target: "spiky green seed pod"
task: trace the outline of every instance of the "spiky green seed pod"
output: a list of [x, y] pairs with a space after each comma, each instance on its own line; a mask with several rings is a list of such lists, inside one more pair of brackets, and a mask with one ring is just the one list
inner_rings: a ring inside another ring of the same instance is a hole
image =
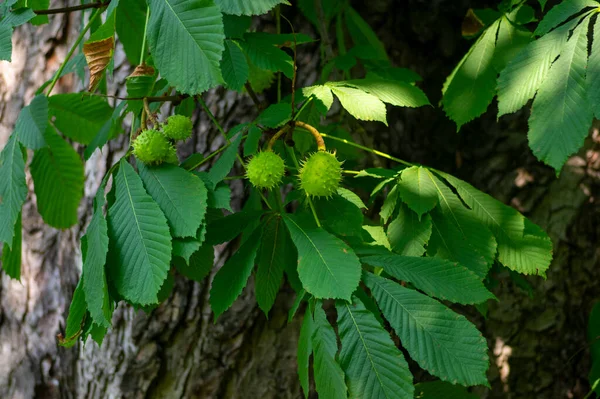
[[142, 162], [149, 165], [157, 164], [161, 163], [168, 157], [171, 145], [165, 136], [157, 130], [145, 130], [133, 141], [133, 154]]
[[192, 130], [193, 126], [192, 121], [188, 117], [181, 115], [173, 115], [168, 118], [166, 123], [163, 127], [163, 132], [167, 138], [175, 140], [185, 140], [190, 137]]
[[264, 151], [257, 154], [246, 164], [246, 175], [253, 186], [259, 189], [270, 189], [280, 184], [285, 173], [285, 167], [283, 159], [277, 154], [271, 151]]
[[309, 156], [303, 163], [299, 173], [300, 183], [301, 188], [305, 191], [307, 195], [315, 197], [329, 197], [336, 193], [342, 177], [342, 173], [341, 162], [337, 160], [335, 154], [324, 151], [319, 151]]
[[177, 152], [175, 146], [171, 145], [169, 149], [169, 152], [165, 160], [166, 163], [177, 165], [179, 164], [179, 160], [177, 156]]

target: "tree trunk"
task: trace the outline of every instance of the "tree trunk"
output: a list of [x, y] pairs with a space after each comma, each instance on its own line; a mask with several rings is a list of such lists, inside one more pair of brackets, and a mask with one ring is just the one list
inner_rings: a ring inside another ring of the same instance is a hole
[[[45, 226], [37, 211], [31, 190], [23, 212], [23, 258], [21, 282], [11, 281], [3, 274], [0, 294], [0, 398], [301, 398], [295, 356], [300, 318], [287, 325], [286, 316], [295, 295], [284, 288], [268, 320], [256, 307], [251, 283], [237, 302], [214, 325], [207, 299], [211, 278], [200, 284], [178, 279], [172, 297], [149, 315], [120, 305], [101, 349], [93, 342], [70, 349], [58, 348], [56, 335], [64, 330], [68, 306], [81, 269], [81, 256], [78, 242], [88, 222], [92, 196], [104, 172], [123, 152], [122, 143], [113, 144], [101, 154], [97, 152], [86, 168], [86, 197], [80, 209], [81, 224], [63, 232]], [[463, 309], [487, 336], [492, 359], [491, 390], [476, 390], [485, 398], [582, 398], [588, 390], [589, 353], [586, 344], [585, 330], [593, 299], [600, 297], [597, 241], [600, 234], [600, 213], [595, 198], [600, 189], [597, 129], [578, 157], [573, 157], [559, 178], [533, 158], [526, 142], [526, 112], [495, 121], [495, 109], [464, 127], [459, 135], [439, 108], [389, 109], [389, 130], [366, 123], [368, 133], [356, 136], [402, 158], [449, 171], [520, 210], [550, 232], [555, 244], [555, 259], [545, 280], [539, 277], [526, 278], [533, 288], [531, 297], [504, 274], [495, 275], [499, 282], [494, 291], [500, 302], [491, 302], [487, 319], [468, 309]], [[408, 0], [403, 8], [392, 0], [376, 0], [356, 5], [379, 34], [397, 66], [413, 68], [425, 78], [421, 84], [435, 105], [439, 99], [442, 82], [471, 45], [460, 37], [460, 23], [471, 1], [436, 1]], [[79, 28], [79, 12], [68, 17], [52, 16], [50, 24], [39, 28], [19, 27], [14, 37], [13, 63], [0, 63], [0, 142], [5, 142], [22, 107], [30, 101], [36, 88], [57, 69]], [[250, 104], [239, 96], [215, 90], [211, 103], [218, 118], [238, 123], [251, 118]], [[195, 138], [185, 152], [215, 149], [214, 132], [204, 114], [197, 114]], [[315, 80], [314, 67], [300, 66], [299, 76]], [[66, 92], [76, 88], [73, 80], [65, 77], [57, 88]], [[122, 83], [129, 67], [116, 68], [115, 78]], [[233, 186], [239, 208], [241, 186]], [[316, 57], [305, 61], [298, 59], [316, 66]], [[218, 266], [225, 256], [218, 256]]]

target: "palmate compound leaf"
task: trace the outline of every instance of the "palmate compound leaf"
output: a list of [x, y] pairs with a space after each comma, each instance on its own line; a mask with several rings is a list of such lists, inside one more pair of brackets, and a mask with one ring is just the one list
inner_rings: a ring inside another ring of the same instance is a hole
[[396, 347], [389, 334], [382, 326], [376, 318], [357, 297], [353, 297], [352, 303], [337, 301], [336, 307], [338, 315], [337, 323], [342, 346], [340, 357], [340, 365], [346, 374], [350, 398], [365, 398], [412, 399], [414, 390], [411, 373], [401, 351]]
[[290, 215], [285, 215], [284, 220], [290, 233], [291, 238], [298, 251], [298, 273], [304, 289], [315, 297], [320, 299], [329, 298], [350, 300], [352, 292], [356, 289], [360, 280], [361, 266], [359, 260], [350, 247], [342, 241], [321, 228], [315, 227], [304, 219]]
[[130, 164], [123, 159], [114, 178], [115, 190], [115, 201], [108, 211], [108, 224], [110, 241], [108, 262], [110, 273], [109, 277], [114, 287], [121, 296], [132, 303], [146, 305], [157, 303], [157, 295], [167, 276], [170, 265], [172, 245], [167, 220], [159, 207], [145, 190], [141, 180]]
[[210, 297], [209, 302], [215, 316], [215, 320], [229, 308], [242, 292], [254, 268], [255, 258], [261, 241], [263, 229], [260, 227], [249, 233], [248, 238], [215, 275], [210, 292]]
[[360, 79], [337, 82], [330, 82], [326, 84], [329, 86], [342, 86], [352, 87], [374, 95], [382, 101], [395, 106], [408, 107], [419, 107], [430, 104], [424, 92], [419, 88], [407, 82], [374, 78], [369, 78], [365, 79]]
[[147, 166], [141, 162], [137, 162], [138, 168], [142, 180], [147, 191], [157, 203], [166, 217], [174, 237], [196, 237], [197, 232], [205, 216], [207, 205], [207, 189], [200, 178], [175, 165], [165, 164], [157, 167]]
[[331, 91], [336, 95], [344, 109], [353, 116], [358, 119], [368, 121], [376, 121], [383, 122], [387, 127], [386, 110], [384, 102], [374, 95], [353, 87], [339, 86], [331, 86]]
[[457, 314], [439, 302], [416, 291], [402, 286], [390, 280], [366, 272], [362, 279], [370, 289], [384, 315], [413, 359], [424, 369], [446, 381], [468, 386], [477, 385], [488, 385], [486, 374], [489, 365], [486, 340], [471, 322], [463, 316]]
[[77, 152], [64, 140], [58, 135], [52, 126], [48, 125], [44, 135], [45, 140], [48, 146], [36, 151], [31, 164], [31, 172], [34, 183], [38, 211], [46, 223], [56, 228], [65, 229], [75, 225], [78, 221], [77, 209], [84, 193], [84, 167], [81, 159]]
[[201, 93], [223, 82], [220, 70], [220, 62], [224, 48], [224, 31], [222, 17], [219, 7], [211, 0], [149, 0], [148, 4], [151, 12], [148, 28], [148, 39], [154, 60], [162, 76], [166, 78], [178, 91], [192, 95]]
[[289, 5], [290, 3], [286, 0], [254, 0], [250, 1], [244, 0], [215, 0], [215, 2], [221, 9], [223, 13], [237, 15], [260, 15], [267, 12], [279, 4], [284, 4]]
[[586, 93], [587, 41], [589, 16], [574, 32], [560, 54], [559, 58], [551, 67], [545, 79], [541, 84], [532, 106], [528, 132], [529, 144], [535, 156], [555, 169], [558, 174], [569, 155], [574, 153], [582, 146], [590, 128], [594, 116]]
[[429, 177], [426, 169], [420, 166], [413, 166], [402, 171], [398, 180], [397, 187], [398, 193], [404, 202], [411, 209], [416, 212], [420, 219], [423, 214], [433, 209], [438, 202], [438, 198], [436, 189], [432, 181]]
[[95, 323], [101, 326], [110, 327], [110, 319], [111, 317], [110, 306], [105, 303], [109, 301], [107, 280], [105, 268], [108, 251], [109, 240], [108, 235], [108, 225], [103, 213], [103, 209], [105, 202], [104, 190], [105, 185], [101, 184], [94, 200], [94, 210], [92, 218], [81, 241], [83, 261], [82, 272], [83, 288], [88, 310]]
[[495, 299], [494, 295], [486, 289], [481, 280], [475, 273], [457, 263], [437, 258], [405, 256], [392, 254], [385, 256], [368, 256], [361, 259], [363, 263], [382, 268], [388, 274], [399, 280], [412, 283], [415, 287], [429, 295], [440, 299], [462, 304], [475, 304], [482, 303], [489, 299]]
[[[429, 170], [426, 170], [438, 194], [439, 206], [431, 212], [433, 227], [432, 236], [429, 242], [428, 250], [434, 253], [439, 252], [440, 257], [457, 261], [481, 276], [486, 274], [487, 270], [496, 257], [497, 243], [491, 231], [480, 223], [473, 211], [464, 206], [460, 198], [443, 182]], [[477, 267], [481, 259], [483, 263], [482, 268]]]
[[333, 328], [327, 319], [327, 317], [320, 303], [317, 303], [314, 313], [314, 331], [312, 335], [312, 342], [314, 362], [313, 364], [315, 384], [317, 391], [321, 398], [342, 399], [347, 398], [347, 390], [344, 373], [340, 366], [336, 360], [336, 355], [338, 351], [337, 338]]
[[285, 225], [281, 217], [277, 215], [272, 215], [264, 224], [262, 242], [258, 253], [257, 264], [257, 270], [255, 282], [255, 294], [257, 302], [262, 311], [267, 315], [273, 304], [282, 282], [286, 259], [286, 253], [292, 250], [292, 243]]
[[495, 95], [496, 71], [493, 66], [496, 36], [500, 22], [498, 19], [489, 28], [484, 31], [447, 79], [444, 85], [442, 104], [445, 112], [457, 125], [457, 131], [463, 125], [485, 112]]
[[498, 244], [498, 260], [505, 266], [522, 274], [537, 274], [544, 275], [549, 266], [552, 259], [552, 243], [550, 239], [543, 231], [539, 234], [525, 233], [525, 218], [516, 210], [498, 201], [492, 197], [476, 189], [467, 183], [448, 174], [440, 173], [451, 185], [455, 187], [458, 193], [465, 202], [473, 211], [479, 220], [492, 231]]
[[563, 25], [524, 47], [507, 65], [500, 73], [497, 83], [498, 99], [498, 117], [515, 112], [524, 106], [529, 100], [533, 98], [541, 84], [546, 80], [546, 76], [552, 63], [560, 53], [567, 40], [569, 31], [579, 22], [580, 18], [576, 18]]
[[17, 221], [28, 192], [25, 174], [25, 163], [24, 156], [19, 143], [15, 134], [11, 135], [0, 155], [0, 242], [4, 242], [8, 246], [12, 248], [13, 239], [15, 234], [15, 225]]

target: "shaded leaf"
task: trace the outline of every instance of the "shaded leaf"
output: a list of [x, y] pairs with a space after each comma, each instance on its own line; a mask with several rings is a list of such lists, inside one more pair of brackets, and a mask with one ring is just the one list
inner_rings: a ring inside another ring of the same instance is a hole
[[12, 248], [16, 225], [28, 192], [25, 174], [25, 159], [16, 135], [12, 134], [9, 138], [8, 141], [0, 154], [0, 242], [4, 242], [7, 246]]
[[314, 331], [312, 335], [312, 340], [314, 363], [314, 374], [316, 389], [320, 396], [324, 398], [338, 399], [343, 399], [347, 398], [347, 388], [345, 382], [345, 376], [340, 366], [335, 359], [338, 351], [337, 338], [334, 330], [327, 319], [326, 315], [321, 306], [316, 306], [314, 314]]

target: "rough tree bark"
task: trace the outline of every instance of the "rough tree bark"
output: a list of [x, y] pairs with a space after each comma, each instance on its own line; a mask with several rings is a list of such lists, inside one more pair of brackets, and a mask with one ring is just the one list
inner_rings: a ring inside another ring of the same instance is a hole
[[[67, 350], [57, 346], [56, 334], [63, 330], [70, 299], [80, 272], [81, 261], [78, 240], [88, 221], [91, 197], [102, 174], [122, 151], [118, 142], [101, 155], [97, 154], [87, 169], [86, 199], [81, 206], [81, 224], [63, 232], [46, 227], [37, 212], [31, 191], [23, 213], [23, 262], [21, 282], [11, 281], [3, 274], [0, 289], [0, 398], [301, 398], [294, 362], [299, 322], [286, 325], [286, 314], [294, 295], [284, 288], [268, 321], [256, 307], [251, 287], [214, 325], [207, 300], [210, 278], [201, 284], [178, 280], [170, 299], [149, 315], [122, 306], [116, 311], [112, 328], [100, 349], [93, 343]], [[526, 143], [526, 115], [518, 114], [495, 122], [494, 110], [467, 126], [457, 135], [454, 127], [437, 108], [389, 111], [390, 130], [382, 131], [381, 126], [366, 125], [368, 134], [358, 134], [366, 143], [377, 135], [377, 147], [385, 147], [402, 158], [447, 170], [522, 211], [549, 231], [555, 243], [555, 259], [546, 280], [537, 277], [527, 278], [534, 290], [531, 298], [505, 275], [497, 276], [500, 283], [494, 291], [500, 302], [491, 304], [487, 320], [470, 310], [464, 310], [480, 327], [488, 339], [492, 360], [491, 391], [479, 391], [485, 398], [582, 398], [588, 390], [589, 355], [585, 343], [586, 319], [594, 299], [600, 297], [597, 241], [600, 234], [600, 209], [595, 199], [600, 190], [600, 159], [597, 129], [579, 155], [572, 158], [559, 178], [533, 158]], [[424, 77], [422, 86], [435, 104], [443, 81], [470, 45], [461, 39], [458, 27], [472, 1], [409, 1], [376, 0], [357, 6], [382, 38], [397, 65], [413, 68]], [[32, 99], [33, 91], [57, 69], [77, 31], [79, 14], [68, 17], [55, 16], [49, 25], [39, 28], [22, 27], [16, 31], [12, 64], [0, 63], [0, 143], [6, 142], [20, 109]], [[246, 99], [240, 104], [238, 96], [216, 92], [212, 103], [218, 118], [240, 122], [252, 114]], [[196, 116], [196, 139], [191, 143], [198, 152], [213, 146], [211, 129], [204, 114]], [[60, 90], [71, 90], [74, 82], [62, 79]], [[315, 79], [316, 73], [307, 67], [304, 71], [305, 80]], [[316, 57], [301, 57], [299, 61], [316, 65]], [[116, 74], [126, 77], [127, 69]], [[240, 198], [240, 187], [233, 188]]]

